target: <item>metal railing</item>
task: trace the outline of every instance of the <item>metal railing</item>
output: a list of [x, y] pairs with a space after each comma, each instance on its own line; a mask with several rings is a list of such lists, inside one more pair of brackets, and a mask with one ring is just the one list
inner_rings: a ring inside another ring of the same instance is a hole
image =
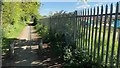
[[104, 65], [106, 67], [110, 66], [111, 67], [115, 67], [120, 68], [120, 28], [120, 23], [119, 19], [120, 15], [120, 6], [119, 2], [117, 2], [116, 7], [116, 11], [117, 12], [113, 13], [113, 4], [110, 5], [110, 13], [108, 13], [108, 5], [104, 6], [102, 6], [95, 8], [86, 9], [81, 11], [82, 12], [77, 11], [70, 13], [57, 14], [50, 17], [49, 18], [41, 19], [41, 23], [48, 26], [50, 30], [53, 34], [58, 33], [64, 34], [65, 35], [65, 39], [67, 44], [72, 44], [76, 45], [77, 48], [82, 48], [84, 50], [88, 51], [88, 55], [91, 55], [91, 60], [92, 60]]

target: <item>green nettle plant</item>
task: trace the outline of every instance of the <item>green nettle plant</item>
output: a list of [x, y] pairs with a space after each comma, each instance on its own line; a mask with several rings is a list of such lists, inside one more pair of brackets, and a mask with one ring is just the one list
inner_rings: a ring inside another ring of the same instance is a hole
[[102, 66], [99, 64], [90, 60], [90, 55], [88, 55], [88, 53], [84, 50], [78, 49], [74, 49], [70, 46], [67, 46], [63, 49], [65, 50], [64, 55], [65, 66], [79, 66], [83, 68], [93, 68], [93, 67], [97, 68], [101, 68]]

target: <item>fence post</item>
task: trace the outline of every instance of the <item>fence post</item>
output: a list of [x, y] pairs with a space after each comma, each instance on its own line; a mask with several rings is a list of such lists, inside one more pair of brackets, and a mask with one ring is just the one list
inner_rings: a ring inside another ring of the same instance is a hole
[[[2, 45], [2, 34], [3, 36], [2, 31], [3, 33], [2, 28], [2, 1], [0, 1], [0, 45]], [[0, 48], [0, 56], [3, 56], [2, 55], [2, 46], [0, 46], [1, 50]], [[0, 57], [0, 67], [2, 67], [2, 58]]]
[[[104, 51], [105, 45], [104, 47], [106, 33], [106, 20], [108, 16], [107, 14], [108, 10], [108, 5], [106, 5], [105, 10], [105, 16], [104, 21], [103, 34], [102, 41], [102, 45], [101, 58], [101, 62], [104, 61], [104, 55], [105, 51], [104, 53], [105, 49]], [[105, 64], [106, 66], [106, 63]]]
[[[118, 29], [119, 33], [118, 31], [118, 37], [117, 35], [118, 39], [118, 45], [117, 56], [116, 67], [119, 68], [120, 67], [119, 63], [120, 65], [120, 28]], [[119, 1], [118, 12], [119, 14], [120, 12], [120, 3]], [[119, 15], [118, 18], [120, 17]]]
[[117, 1], [116, 8], [115, 19], [114, 28], [113, 35], [112, 44], [112, 48], [110, 61], [110, 67], [112, 68], [113, 66], [113, 62], [114, 52], [115, 48], [114, 50], [115, 45], [115, 41], [116, 33], [116, 29], [117, 25], [116, 27], [117, 22], [116, 24], [117, 20], [118, 16], [117, 18], [118, 14], [118, 7], [119, 5]]
[[49, 34], [51, 34], [51, 17], [49, 17]]
[[119, 63], [120, 65], [120, 28], [119, 31], [118, 36], [119, 34], [118, 38], [119, 36], [118, 41], [118, 47], [117, 56], [117, 60], [116, 64], [117, 68], [119, 68], [120, 67]]
[[89, 23], [88, 24], [89, 16], [89, 9], [87, 9], [87, 16], [85, 17], [87, 17], [86, 21], [87, 19], [86, 23], [87, 22], [86, 35], [86, 45], [88, 50], [88, 54], [89, 54], [89, 50], [88, 41], [88, 33], [89, 29], [88, 31]]
[[74, 20], [75, 18], [74, 23], [75, 21], [74, 26], [74, 37], [75, 49], [77, 45], [76, 41], [77, 42], [76, 38], [77, 30], [77, 11], [75, 9], [74, 16], [75, 17]]
[[111, 33], [111, 28], [112, 18], [113, 6], [111, 3], [110, 12], [110, 19], [109, 23], [108, 32], [107, 43], [106, 52], [105, 63], [107, 64], [108, 63], [109, 53], [108, 55], [109, 51], [109, 45], [110, 41], [109, 43], [110, 39], [110, 33], [111, 35], [110, 31]]
[[98, 17], [99, 11], [99, 7], [97, 7], [97, 13], [95, 25], [95, 33], [94, 46], [94, 53], [93, 60], [96, 60], [96, 47], [97, 49], [96, 42], [97, 44], [96, 40], [97, 42], [97, 37], [98, 25]]
[[81, 36], [82, 28], [82, 24], [81, 26], [82, 19], [81, 15], [82, 17], [82, 10], [80, 13], [80, 18], [77, 19], [79, 19], [78, 23], [79, 21], [79, 30], [78, 28], [79, 32], [79, 47], [80, 49], [82, 45], [81, 44], [81, 38], [82, 34]]
[[102, 26], [102, 22], [103, 18], [102, 20], [103, 16], [103, 6], [102, 4], [101, 9], [100, 21], [99, 26], [100, 24], [99, 33], [98, 37], [99, 35], [98, 40], [98, 54], [97, 52], [98, 63], [100, 63], [100, 42], [101, 36]]

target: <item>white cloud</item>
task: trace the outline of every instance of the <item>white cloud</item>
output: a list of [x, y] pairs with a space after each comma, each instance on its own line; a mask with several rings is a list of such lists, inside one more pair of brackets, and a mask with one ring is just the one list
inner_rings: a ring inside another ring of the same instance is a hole
[[104, 4], [100, 2], [100, 3], [95, 4], [94, 7], [101, 6]]
[[90, 5], [80, 5], [76, 7], [78, 9], [82, 9], [90, 7]]
[[88, 5], [87, 2], [83, 1], [83, 3], [81, 5], [78, 1], [76, 4], [76, 9], [84, 9], [90, 7], [89, 3]]

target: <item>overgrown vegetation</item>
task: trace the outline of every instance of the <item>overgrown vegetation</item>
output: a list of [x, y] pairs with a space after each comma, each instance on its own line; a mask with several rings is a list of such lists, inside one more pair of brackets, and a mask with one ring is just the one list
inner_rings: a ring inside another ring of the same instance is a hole
[[49, 40], [49, 38], [47, 36], [49, 35], [48, 28], [45, 26], [39, 23], [37, 23], [36, 27], [35, 25], [36, 33], [37, 31], [39, 35], [43, 38], [44, 42], [48, 42]]
[[[37, 30], [39, 28], [41, 30], [38, 30], [39, 33], [45, 41], [47, 40], [48, 44], [49, 42], [52, 48], [56, 54], [57, 56], [61, 57], [64, 62], [64, 65], [67, 66], [80, 66], [84, 68], [92, 68], [94, 67], [101, 68], [105, 67], [105, 64], [107, 52], [108, 31], [108, 27], [105, 28], [106, 32], [105, 33], [105, 37], [104, 37], [103, 36], [104, 32], [104, 28], [102, 25], [100, 40], [98, 40], [99, 38], [99, 32], [100, 28], [94, 28], [92, 27], [90, 28], [88, 27], [88, 28], [82, 25], [81, 24], [85, 22], [79, 23], [77, 22], [77, 25], [80, 24], [79, 26], [82, 26], [80, 27], [76, 26], [75, 22], [75, 18], [73, 14], [69, 14], [65, 13], [63, 15], [60, 13], [56, 13], [56, 14], [49, 18], [45, 18], [40, 20], [40, 24], [36, 26]], [[111, 27], [110, 38], [108, 39], [110, 39], [108, 43], [110, 43], [108, 51], [108, 55], [107, 60], [108, 58], [108, 63], [106, 64], [108, 68], [110, 67], [112, 47], [113, 33], [113, 29], [115, 29]], [[117, 56], [118, 42], [118, 37], [117, 39], [118, 32], [116, 32], [116, 40], [114, 49], [113, 62], [113, 67], [117, 66], [115, 65], [117, 60]], [[96, 30], [97, 29], [97, 35], [95, 40], [95, 34]], [[89, 47], [89, 55], [88, 52], [88, 42], [90, 46]], [[92, 37], [92, 29], [93, 28], [94, 31]], [[98, 47], [98, 45], [100, 45], [100, 50]], [[89, 31], [90, 30], [90, 38], [89, 35]], [[98, 48], [99, 50], [99, 55], [98, 54]], [[88, 33], [86, 33], [86, 29], [88, 32]], [[104, 39], [104, 41], [103, 42], [103, 37]], [[99, 59], [98, 60], [98, 55], [99, 57]], [[39, 32], [43, 31], [42, 32], [42, 33]], [[41, 35], [44, 34], [44, 36]], [[51, 21], [46, 21], [49, 20]], [[81, 22], [80, 19], [79, 21]], [[92, 56], [92, 61], [91, 59]], [[100, 25], [99, 23], [98, 25]], [[40, 27], [41, 25], [41, 29]], [[86, 37], [87, 35], [87, 39]], [[89, 43], [88, 41], [89, 39]], [[95, 47], [96, 45], [96, 49]], [[58, 18], [55, 18], [56, 17]], [[74, 42], [76, 43], [73, 43]]]
[[[47, 43], [49, 43], [50, 46], [55, 53], [56, 56], [60, 57], [63, 62], [63, 66], [66, 67], [66, 66], [69, 67], [67, 66], [73, 67], [74, 65], [74, 67], [89, 68], [94, 68], [92, 67], [98, 68], [102, 68], [102, 65], [101, 65], [96, 62], [91, 60], [90, 57], [92, 56], [88, 55], [87, 51], [83, 50], [79, 48], [75, 48], [75, 45], [73, 44], [66, 44], [64, 34], [60, 33], [55, 33], [55, 34], [48, 30], [48, 27], [42, 24], [38, 23], [35, 28], [36, 28], [36, 29], [39, 34], [43, 39], [43, 42]], [[47, 39], [47, 42], [46, 41]]]
[[31, 22], [29, 21], [33, 21], [35, 22], [40, 16], [38, 9], [39, 9], [40, 5], [40, 3], [38, 2], [3, 2], [2, 5], [2, 33], [3, 31], [2, 35], [3, 37], [2, 44], [2, 48], [3, 52], [2, 50], [3, 53], [7, 51], [6, 50], [10, 49], [9, 48], [9, 46], [12, 41], [12, 40], [16, 39], [19, 35], [21, 31], [22, 31], [26, 24], [27, 23]]

